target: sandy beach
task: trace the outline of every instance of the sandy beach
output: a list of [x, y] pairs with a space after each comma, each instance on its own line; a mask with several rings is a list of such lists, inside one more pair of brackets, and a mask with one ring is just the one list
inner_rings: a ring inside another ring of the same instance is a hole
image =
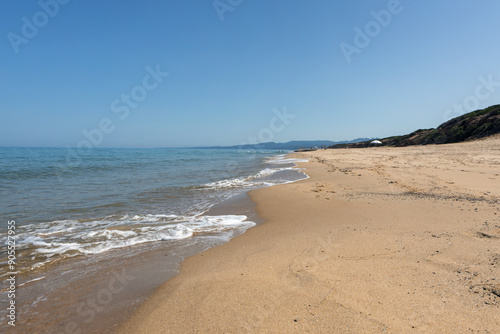
[[255, 190], [250, 193], [259, 215], [265, 222], [223, 245], [187, 259], [182, 265], [181, 274], [166, 283], [119, 328], [118, 333], [457, 333], [500, 333], [500, 136], [483, 140], [458, 144], [397, 148], [381, 147], [360, 149], [321, 150], [291, 155], [310, 160], [299, 164], [311, 178], [293, 183]]

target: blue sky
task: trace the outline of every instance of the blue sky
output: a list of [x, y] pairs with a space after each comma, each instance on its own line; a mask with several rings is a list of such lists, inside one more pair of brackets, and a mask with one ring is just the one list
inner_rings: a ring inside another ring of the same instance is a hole
[[[241, 144], [251, 138], [276, 141], [329, 139], [340, 140], [362, 137], [383, 137], [436, 126], [459, 113], [500, 103], [500, 30], [498, 18], [500, 2], [493, 0], [478, 1], [450, 0], [441, 1], [405, 0], [396, 1], [268, 0], [173, 1], [169, 0], [121, 1], [42, 0], [38, 1], [3, 1], [0, 5], [0, 90], [0, 146], [76, 146], [85, 140], [98, 147], [162, 147]], [[276, 115], [285, 113], [294, 116], [280, 122]]]

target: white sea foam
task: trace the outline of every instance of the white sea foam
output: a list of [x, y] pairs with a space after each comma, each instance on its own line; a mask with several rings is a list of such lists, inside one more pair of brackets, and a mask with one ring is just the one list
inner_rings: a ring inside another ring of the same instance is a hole
[[286, 158], [286, 155], [279, 155], [270, 158], [265, 161], [266, 163], [273, 164], [294, 164], [298, 162], [308, 162], [310, 161], [306, 159]]
[[237, 229], [246, 229], [255, 225], [255, 223], [247, 220], [247, 216], [239, 215], [211, 216], [184, 216], [148, 214], [144, 215], [127, 215], [113, 219], [109, 216], [102, 220], [88, 221], [79, 221], [73, 220], [34, 224], [19, 227], [16, 236], [19, 249], [31, 249], [36, 257], [41, 257], [46, 260], [56, 255], [98, 254], [113, 249], [125, 247], [149, 242], [177, 240], [188, 238], [202, 234], [211, 234], [230, 231]]
[[276, 184], [283, 183], [282, 181], [272, 180], [266, 179], [276, 173], [287, 170], [294, 170], [294, 167], [288, 167], [286, 168], [266, 168], [255, 174], [246, 177], [229, 179], [222, 180], [205, 184], [204, 187], [212, 189], [231, 188], [250, 188], [270, 186]]
[[33, 282], [41, 280], [47, 277], [45, 276], [41, 277], [40, 277], [33, 279], [27, 281], [18, 285], [18, 287], [20, 287]]

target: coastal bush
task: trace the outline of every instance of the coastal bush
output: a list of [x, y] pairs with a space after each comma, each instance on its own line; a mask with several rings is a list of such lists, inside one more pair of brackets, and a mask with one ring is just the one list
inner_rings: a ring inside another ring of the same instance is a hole
[[[384, 146], [395, 146], [400, 147], [414, 145], [423, 145], [436, 144], [453, 143], [480, 138], [500, 133], [500, 105], [494, 105], [481, 110], [476, 110], [449, 120], [439, 126], [435, 129], [419, 129], [407, 135], [393, 136], [382, 139]], [[365, 141], [350, 145], [350, 147], [369, 147], [371, 141]], [[338, 148], [345, 147], [346, 145], [335, 145], [331, 148]]]

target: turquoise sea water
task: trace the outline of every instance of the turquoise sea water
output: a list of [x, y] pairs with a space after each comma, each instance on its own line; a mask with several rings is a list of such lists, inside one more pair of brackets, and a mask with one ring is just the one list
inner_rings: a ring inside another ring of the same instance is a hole
[[296, 170], [293, 159], [286, 159], [282, 152], [270, 151], [170, 149], [95, 149], [88, 155], [82, 156], [69, 149], [61, 148], [0, 148], [0, 216], [0, 242], [6, 243], [7, 222], [14, 219], [16, 223], [17, 263], [19, 271], [35, 269], [60, 258], [97, 254], [113, 249], [128, 247], [139, 244], [187, 240], [197, 234], [210, 234], [223, 236], [236, 230], [244, 230], [255, 225], [244, 216], [203, 216], [204, 212], [217, 203], [238, 194], [255, 188], [288, 182], [306, 177]]

